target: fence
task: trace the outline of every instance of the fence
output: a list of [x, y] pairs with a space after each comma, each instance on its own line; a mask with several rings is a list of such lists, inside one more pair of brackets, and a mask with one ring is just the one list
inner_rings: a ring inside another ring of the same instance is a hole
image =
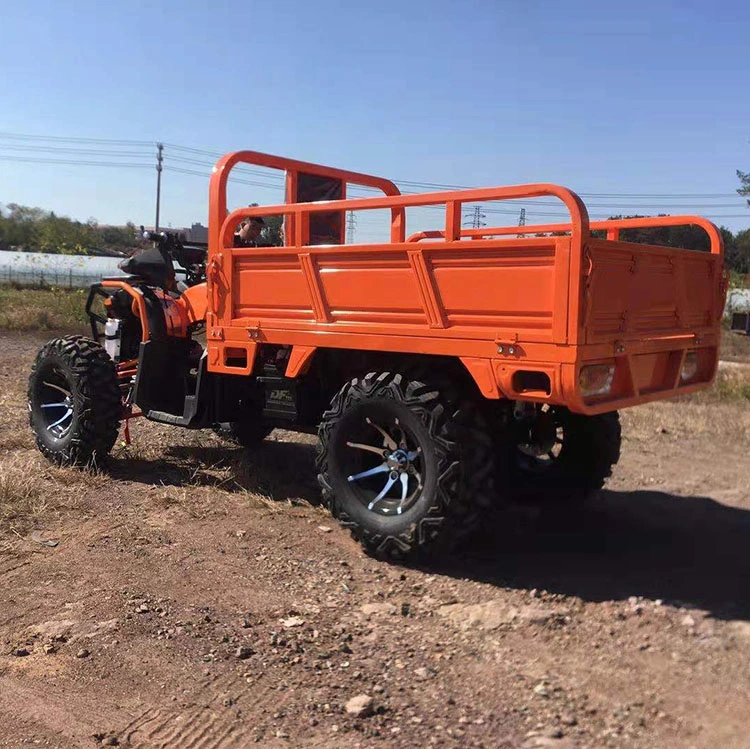
[[87, 273], [71, 269], [27, 268], [20, 269], [12, 266], [0, 266], [0, 284], [10, 285], [59, 287], [72, 289], [85, 288], [101, 279], [103, 273]]

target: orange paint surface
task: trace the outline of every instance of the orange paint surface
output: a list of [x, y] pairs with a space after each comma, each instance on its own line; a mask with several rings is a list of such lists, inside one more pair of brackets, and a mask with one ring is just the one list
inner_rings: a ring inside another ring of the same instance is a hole
[[[591, 222], [584, 204], [574, 192], [555, 184], [533, 184], [403, 196], [388, 180], [244, 150], [220, 159], [211, 178], [209, 216], [209, 269], [207, 291], [192, 292], [191, 310], [203, 309], [197, 297], [205, 293], [210, 370], [237, 374], [222, 351], [252, 341], [301, 347], [294, 361], [307, 362], [315, 348], [424, 353], [461, 358], [486, 398], [505, 397], [564, 404], [579, 412], [598, 413], [708, 387], [715, 375], [725, 288], [722, 235], [707, 219], [690, 216]], [[571, 214], [568, 224], [461, 229], [462, 211], [467, 204], [508, 199], [530, 199], [542, 196], [558, 198]], [[391, 211], [390, 241], [380, 244], [310, 245], [309, 217], [317, 212], [383, 210]], [[227, 213], [226, 187], [230, 169], [241, 162], [285, 171], [288, 201], [280, 205], [245, 208]], [[619, 242], [621, 228], [690, 225], [702, 227], [712, 240], [710, 253]], [[299, 172], [340, 179], [346, 183], [380, 189], [385, 196], [298, 204], [290, 198]], [[276, 248], [232, 248], [232, 233], [244, 217], [284, 215], [285, 246]], [[578, 386], [581, 367], [598, 363], [615, 365], [614, 385], [608, 394], [586, 398]], [[428, 205], [445, 206], [443, 226], [406, 237], [406, 209]], [[700, 351], [701, 365], [695, 378], [683, 383], [679, 374], [687, 351]], [[591, 230], [604, 230], [608, 239], [593, 239]], [[559, 236], [532, 236], [550, 232], [565, 233]]]

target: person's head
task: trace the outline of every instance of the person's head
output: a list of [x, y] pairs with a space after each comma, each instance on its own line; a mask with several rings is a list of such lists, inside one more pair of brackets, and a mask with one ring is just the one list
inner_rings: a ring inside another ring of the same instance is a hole
[[256, 240], [260, 234], [265, 224], [264, 220], [259, 217], [251, 217], [242, 222], [238, 231], [239, 236], [243, 242]]

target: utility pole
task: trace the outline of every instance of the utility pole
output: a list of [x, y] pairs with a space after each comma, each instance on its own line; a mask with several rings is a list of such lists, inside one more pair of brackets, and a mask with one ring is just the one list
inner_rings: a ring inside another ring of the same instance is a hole
[[473, 207], [473, 212], [470, 217], [463, 223], [470, 223], [472, 228], [477, 229], [487, 225], [484, 220], [486, 216], [482, 211], [482, 207], [478, 205]]
[[157, 164], [156, 168], [157, 172], [156, 212], [155, 223], [155, 231], [159, 231], [160, 209], [161, 176], [162, 173], [163, 153], [163, 143], [157, 143]]
[[350, 211], [347, 218], [347, 243], [352, 244], [354, 243], [356, 224], [356, 218], [354, 212]]

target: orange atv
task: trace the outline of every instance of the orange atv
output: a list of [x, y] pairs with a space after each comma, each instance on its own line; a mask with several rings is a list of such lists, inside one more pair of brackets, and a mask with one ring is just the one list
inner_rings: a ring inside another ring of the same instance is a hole
[[[475, 527], [496, 499], [535, 493], [558, 502], [582, 500], [600, 489], [620, 454], [618, 409], [707, 388], [716, 374], [725, 285], [722, 238], [714, 225], [698, 216], [591, 222], [582, 201], [571, 190], [545, 183], [403, 196], [389, 180], [253, 152], [237, 152], [220, 159], [211, 178], [208, 250], [186, 247], [170, 234], [152, 234], [155, 246], [123, 264], [124, 274], [93, 285], [88, 305], [93, 338], [71, 337], [50, 341], [38, 354], [29, 382], [30, 421], [40, 449], [49, 459], [70, 465], [102, 461], [114, 443], [121, 424], [136, 416], [188, 428], [217, 428], [248, 447], [263, 439], [274, 427], [318, 431], [318, 478], [329, 509], [370, 551], [401, 555]], [[568, 224], [462, 229], [464, 204], [541, 196], [557, 197], [571, 214]], [[241, 162], [284, 171], [287, 195], [284, 204], [227, 211], [225, 186], [232, 167]], [[618, 238], [621, 228], [694, 224], [706, 230], [706, 252], [623, 242]], [[385, 209], [390, 214], [390, 242], [345, 244], [346, 212]], [[233, 232], [245, 218], [283, 216], [282, 246], [234, 247]], [[444, 206], [444, 221], [438, 230], [407, 234], [407, 208]], [[346, 199], [351, 184], [381, 191], [384, 197]], [[106, 315], [93, 312], [96, 298], [103, 297]], [[175, 263], [185, 271], [185, 281], [176, 282]]]

